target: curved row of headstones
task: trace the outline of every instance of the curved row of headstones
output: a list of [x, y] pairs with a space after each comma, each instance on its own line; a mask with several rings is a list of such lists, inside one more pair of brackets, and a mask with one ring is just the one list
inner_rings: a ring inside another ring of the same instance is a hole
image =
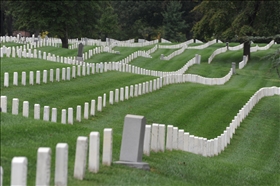
[[[21, 77], [19, 77], [18, 72], [13, 72], [13, 85], [18, 86], [18, 79], [21, 79], [21, 84], [25, 86], [27, 84], [25, 79], [29, 79], [29, 84], [32, 85], [41, 83], [41, 78], [43, 83], [48, 83], [48, 75], [49, 73], [49, 82], [54, 82], [54, 77], [55, 75], [55, 81], [59, 82], [61, 78], [61, 80], [70, 80], [79, 76], [83, 76], [97, 73], [101, 73], [113, 70], [124, 72], [139, 74], [143, 75], [147, 75], [160, 77], [173, 74], [182, 74], [191, 66], [195, 64], [200, 64], [201, 56], [197, 55], [186, 63], [183, 67], [175, 72], [166, 72], [150, 70], [127, 64], [134, 59], [142, 55], [141, 51], [137, 51], [119, 62], [105, 62], [103, 65], [103, 62], [99, 63], [83, 63], [83, 65], [78, 61], [73, 61], [69, 59], [63, 59], [67, 64], [76, 65], [71, 67], [63, 68], [56, 68], [55, 72], [56, 74], [54, 75], [54, 70], [50, 69], [48, 73], [48, 70], [43, 70], [42, 76], [40, 70], [36, 70], [36, 75], [35, 77], [36, 83], [34, 83], [34, 72], [32, 71], [29, 72], [29, 76], [28, 78], [25, 71], [21, 72]], [[9, 73], [5, 71], [4, 76], [4, 87], [9, 87]]]
[[[216, 55], [227, 52], [228, 50], [230, 51], [234, 51], [239, 50], [243, 48], [244, 44], [243, 43], [239, 45], [234, 47], [227, 46], [220, 48], [216, 49], [211, 55], [208, 59], [208, 64], [210, 64]], [[263, 47], [259, 47], [258, 45], [254, 47], [250, 47], [250, 52], [255, 52], [259, 50], [267, 50], [275, 43], [273, 39], [272, 41], [265, 46]], [[244, 67], [243, 65], [242, 69]]]
[[189, 152], [207, 157], [217, 156], [219, 154], [229, 145], [232, 138], [240, 124], [248, 115], [255, 105], [264, 97], [276, 95], [280, 95], [280, 87], [266, 87], [258, 90], [247, 102], [239, 111], [232, 121], [222, 134], [213, 139], [205, 139], [207, 138], [192, 135], [189, 133], [172, 125], [167, 125], [167, 129], [165, 124], [158, 124], [146, 125], [146, 130], [144, 144], [144, 154], [149, 155], [150, 151], [159, 152], [159, 151], [164, 152], [165, 148], [168, 150], [180, 150]]
[[[239, 111], [230, 124], [222, 134], [213, 139], [209, 140], [205, 138], [191, 135], [187, 132], [172, 125], [158, 124], [146, 125], [143, 120], [143, 117], [130, 116], [126, 116], [124, 126], [120, 157], [121, 162], [115, 162], [117, 163], [130, 165], [136, 163], [137, 167], [142, 160], [142, 153], [150, 157], [150, 151], [157, 152], [163, 152], [166, 150], [181, 150], [208, 157], [219, 155], [230, 143], [235, 131], [253, 108], [263, 97], [276, 95], [280, 95], [280, 87], [260, 88]], [[89, 139], [85, 136], [80, 136], [77, 138], [74, 171], [74, 178], [81, 180], [84, 178], [88, 159], [88, 170], [96, 174], [99, 170], [99, 147], [100, 145], [99, 132], [91, 132]], [[36, 185], [50, 185], [50, 181], [51, 173], [50, 169], [51, 161], [51, 148], [47, 147], [40, 147], [37, 152], [36, 177]], [[55, 185], [67, 185], [68, 177], [68, 143], [57, 143], [56, 150], [55, 177], [54, 179]], [[11, 178], [11, 185], [27, 185], [27, 157], [15, 157], [12, 159]], [[113, 129], [104, 128], [102, 162], [103, 166], [111, 166], [112, 162]], [[131, 129], [138, 137], [140, 134], [140, 139], [133, 140], [133, 144], [138, 144], [131, 152], [131, 144], [126, 141], [132, 140]], [[136, 125], [131, 123], [139, 123], [138, 119], [142, 119], [140, 125]], [[1, 184], [3, 177], [3, 170], [1, 166]], [[142, 125], [145, 125], [144, 138], [143, 135]], [[137, 131], [132, 130], [137, 128]]]
[[[222, 85], [230, 79], [233, 73], [231, 68], [229, 72], [225, 77], [219, 78], [205, 78], [201, 76], [197, 75], [189, 74], [176, 74], [160, 77], [156, 79], [133, 85], [122, 87], [109, 92], [109, 104], [113, 105], [112, 104], [122, 101], [158, 90], [164, 86], [171, 84], [180, 83], [190, 82], [203, 84], [208, 85]], [[84, 103], [84, 119], [88, 119], [90, 115], [91, 116], [95, 116], [96, 110], [101, 112], [103, 107], [106, 107], [107, 99], [107, 95], [105, 92], [102, 96], [98, 96], [97, 101], [97, 107], [96, 104], [96, 100], [91, 100], [90, 105], [88, 102]], [[52, 122], [57, 122], [57, 108], [51, 108], [48, 106], [43, 106], [43, 121], [50, 121], [50, 117]], [[61, 124], [73, 124], [74, 122], [73, 108], [69, 107], [68, 109], [61, 109]], [[12, 98], [12, 114], [17, 115], [19, 114], [19, 98]], [[22, 115], [25, 117], [29, 117], [29, 101], [23, 101], [22, 108]], [[40, 104], [34, 104], [34, 119], [41, 119], [41, 112]], [[1, 96], [1, 108], [4, 113], [8, 112], [7, 109], [7, 96]], [[82, 108], [79, 104], [76, 109], [76, 121], [80, 122], [82, 118]], [[68, 111], [68, 116], [66, 115]]]
[[164, 49], [173, 49], [182, 48], [183, 46], [187, 46], [189, 44], [194, 43], [195, 40], [193, 39], [189, 39], [191, 40], [188, 40], [182, 43], [173, 45], [160, 45], [157, 47]]

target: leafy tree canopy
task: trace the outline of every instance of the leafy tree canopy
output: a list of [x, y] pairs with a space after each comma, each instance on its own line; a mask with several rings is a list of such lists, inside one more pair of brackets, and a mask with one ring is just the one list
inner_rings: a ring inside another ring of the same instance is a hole
[[192, 11], [198, 14], [202, 14], [203, 16], [201, 20], [196, 23], [192, 29], [195, 38], [203, 38], [207, 40], [211, 39], [214, 37], [226, 40], [236, 37], [240, 38], [240, 40], [246, 40], [250, 36], [271, 36], [280, 33], [280, 1], [276, 0], [270, 1], [232, 1], [204, 1], [194, 8]]
[[63, 47], [68, 49], [68, 38], [82, 37], [90, 37], [92, 34], [94, 24], [98, 16], [101, 2], [97, 1], [80, 1], [76, 0], [74, 1], [8, 1], [9, 8], [8, 11], [9, 14], [13, 15], [15, 21], [15, 25], [18, 29], [41, 30], [47, 30], [52, 36], [56, 36], [61, 38]]

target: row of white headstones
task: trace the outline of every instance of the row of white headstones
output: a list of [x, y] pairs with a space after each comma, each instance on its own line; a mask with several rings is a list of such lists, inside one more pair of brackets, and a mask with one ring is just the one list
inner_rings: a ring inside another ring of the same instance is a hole
[[[230, 124], [222, 134], [213, 139], [208, 140], [208, 139], [191, 135], [187, 132], [172, 125], [167, 125], [167, 131], [165, 124], [159, 124], [145, 125], [145, 131], [143, 147], [143, 154], [150, 156], [150, 151], [159, 152], [163, 152], [166, 150], [180, 150], [202, 155], [206, 157], [214, 156], [220, 154], [227, 146], [235, 133], [235, 131], [253, 108], [263, 97], [276, 95], [280, 95], [280, 87], [268, 87], [259, 89], [242, 108], [234, 118]], [[100, 145], [99, 132], [91, 132], [88, 143], [88, 137], [80, 136], [77, 138], [74, 171], [74, 178], [81, 180], [84, 180], [87, 162], [87, 153], [88, 155], [88, 168], [90, 172], [97, 173], [99, 170], [99, 147]], [[37, 154], [36, 185], [50, 185], [50, 181], [51, 173], [50, 169], [51, 161], [51, 148], [47, 147], [39, 147]], [[67, 185], [68, 175], [68, 143], [58, 143], [56, 147], [55, 185]], [[12, 159], [11, 180], [11, 185], [26, 185], [27, 181], [27, 157], [15, 157]], [[112, 162], [113, 129], [109, 128], [104, 128], [102, 163], [105, 166], [111, 166]], [[1, 183], [3, 178], [3, 170], [1, 167]]]
[[[186, 75], [171, 75], [162, 77], [152, 80], [137, 84], [123, 87], [119, 89], [115, 89], [115, 97], [114, 95], [114, 91], [109, 91], [109, 103], [112, 104], [114, 103], [114, 96], [115, 98], [115, 102], [122, 101], [125, 99], [127, 99], [158, 90], [162, 87], [167, 85], [176, 83], [193, 82], [212, 85], [212, 79], [205, 79], [203, 82], [200, 76], [188, 74]], [[106, 107], [106, 98], [107, 96], [105, 92], [103, 96], [103, 102], [102, 100], [102, 96], [98, 96], [97, 109], [98, 111], [102, 111], [102, 107]], [[13, 98], [12, 105], [12, 114], [18, 115], [19, 111], [19, 98]], [[1, 104], [2, 112], [7, 112], [7, 96], [1, 96]], [[23, 116], [28, 117], [29, 115], [29, 102], [24, 100], [23, 105]], [[50, 106], [44, 106], [44, 111], [43, 120], [49, 121], [50, 115]], [[34, 108], [34, 119], [40, 119], [40, 105], [35, 103]], [[73, 108], [68, 108], [68, 123], [73, 125]], [[84, 108], [84, 118], [88, 120], [89, 112], [89, 104], [90, 103], [86, 102]], [[57, 109], [52, 107], [52, 111], [51, 122], [57, 122]], [[78, 104], [76, 112], [76, 120], [81, 122], [81, 106]], [[227, 76], [223, 78], [217, 79], [223, 84], [230, 79], [232, 73], [232, 69]], [[61, 114], [61, 123], [66, 124], [66, 109], [62, 109]], [[90, 115], [93, 116], [95, 115], [95, 100], [91, 100], [91, 104]]]
[[[234, 47], [227, 46], [220, 48], [216, 49], [211, 55], [208, 59], [208, 64], [210, 64], [212, 60], [213, 60], [216, 55], [227, 52], [228, 51], [234, 51], [241, 50], [244, 46], [243, 42], [242, 44], [239, 45]], [[255, 52], [261, 50], [267, 50], [274, 44], [278, 44], [273, 40], [265, 46], [263, 47], [259, 47], [258, 45], [254, 47], [250, 47], [250, 52]], [[244, 56], [243, 59], [239, 64], [239, 69], [241, 69], [245, 66], [247, 61], [245, 63], [244, 60]]]

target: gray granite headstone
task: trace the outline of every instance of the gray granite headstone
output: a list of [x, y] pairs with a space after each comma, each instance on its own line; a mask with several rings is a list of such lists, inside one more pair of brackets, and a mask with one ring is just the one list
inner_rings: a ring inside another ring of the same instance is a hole
[[131, 167], [137, 168], [139, 169], [150, 170], [149, 164], [144, 162], [142, 162], [144, 139], [146, 120], [144, 116], [132, 115], [127, 114], [125, 117], [123, 132], [122, 139], [120, 157], [120, 161], [116, 161], [115, 163], [125, 165]]
[[78, 48], [78, 54], [76, 58], [76, 60], [81, 61], [83, 61], [83, 54], [82, 56], [83, 52], [83, 47], [85, 46], [81, 43], [79, 43]]
[[232, 66], [233, 74], [236, 74], [236, 63], [234, 62], [232, 62]]

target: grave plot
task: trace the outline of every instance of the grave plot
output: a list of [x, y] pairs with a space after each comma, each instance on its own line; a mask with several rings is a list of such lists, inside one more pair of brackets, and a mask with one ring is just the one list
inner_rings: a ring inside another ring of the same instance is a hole
[[[201, 179], [210, 178], [217, 175], [217, 171], [210, 172], [206, 169], [201, 169], [202, 166], [213, 167], [213, 159], [206, 160], [193, 155], [192, 153], [201, 153], [202, 141], [209, 139], [214, 146], [225, 144], [224, 140], [226, 135], [221, 135], [232, 119], [255, 92], [262, 86], [277, 86], [277, 81], [274, 81], [275, 76], [267, 76], [268, 81], [263, 81], [263, 76], [255, 77], [253, 85], [251, 80], [252, 76], [244, 75], [240, 77], [233, 76], [229, 82], [222, 86], [208, 86], [190, 83], [169, 84], [158, 91], [140, 96], [143, 92], [139, 91], [149, 83], [148, 89], [157, 89], [153, 86], [156, 79], [144, 80], [145, 84], [133, 83], [133, 98], [122, 102], [123, 96], [127, 95], [126, 90], [132, 86], [120, 85], [119, 83], [133, 77], [137, 80], [143, 75], [128, 74], [129, 76], [117, 78], [127, 73], [112, 72], [81, 77], [79, 83], [75, 84], [71, 82], [57, 82], [56, 94], [44, 95], [48, 90], [40, 91], [40, 87], [44, 87], [47, 85], [41, 84], [33, 87], [44, 97], [47, 103], [49, 98], [60, 105], [72, 89], [72, 98], [65, 105], [73, 106], [75, 102], [83, 108], [87, 108], [91, 100], [81, 101], [80, 97], [94, 94], [101, 98], [100, 104], [107, 107], [97, 115], [72, 126], [67, 126], [25, 118], [8, 114], [0, 121], [14, 120], [12, 125], [6, 125], [6, 133], [4, 146], [8, 151], [8, 143], [12, 143], [21, 152], [21, 156], [26, 156], [29, 162], [36, 162], [36, 156], [30, 153], [36, 154], [38, 147], [49, 147], [54, 151], [57, 143], [65, 142], [69, 143], [69, 168], [68, 185], [79, 185], [88, 184], [88, 180], [93, 183], [112, 183], [130, 184], [122, 178], [127, 175], [137, 178], [136, 184], [140, 179], [141, 172], [128, 169], [119, 165], [112, 165], [109, 169], [102, 165], [98, 174], [93, 174], [87, 171], [81, 173], [85, 180], [81, 181], [74, 176], [75, 164], [75, 148], [77, 136], [88, 136], [93, 129], [105, 137], [104, 129], [114, 129], [113, 140], [109, 137], [102, 141], [107, 141], [114, 146], [102, 150], [108, 152], [112, 151], [112, 157], [108, 156], [108, 160], [104, 164], [119, 160], [122, 131], [122, 125], [124, 121], [124, 116], [129, 113], [146, 116], [148, 124], [152, 126], [151, 149], [150, 156], [143, 156], [143, 161], [150, 163], [151, 171], [145, 174], [152, 181], [146, 181], [147, 184], [156, 182], [161, 184], [168, 183], [174, 184], [183, 183], [197, 175], [202, 172]], [[175, 149], [182, 149], [182, 140], [172, 142], [172, 152], [168, 151], [162, 152], [162, 130], [163, 124], [172, 124], [174, 134], [179, 133], [171, 139], [181, 139], [186, 136], [192, 137], [193, 143], [197, 145], [192, 147], [191, 153], [181, 152]], [[183, 174], [182, 178], [178, 178], [176, 173], [169, 173], [178, 180], [176, 181], [160, 174], [155, 175], [154, 171], [164, 172], [166, 169], [171, 170], [180, 165], [184, 166], [178, 171]], [[219, 155], [214, 161], [216, 170], [236, 161]], [[100, 82], [98, 89], [108, 88], [106, 92], [106, 102], [104, 102], [104, 91], [95, 94], [98, 90], [89, 88], [95, 81]], [[118, 104], [109, 105], [111, 90], [117, 97]], [[18, 142], [16, 138], [9, 139], [10, 134], [20, 133], [21, 129], [25, 131]], [[9, 175], [10, 163], [9, 159], [3, 163], [4, 173]], [[50, 184], [55, 182], [54, 171], [54, 157], [51, 168]], [[255, 68], [261, 66], [261, 62], [256, 60], [256, 64], [250, 64], [245, 69]], [[28, 177], [28, 183], [32, 185], [36, 181], [35, 176]], [[23, 143], [28, 143], [29, 148], [28, 152], [24, 150]], [[238, 152], [226, 153], [225, 156], [234, 156]], [[34, 100], [45, 101], [38, 94]], [[274, 96], [268, 99], [279, 101], [278, 97]], [[229, 150], [236, 149], [236, 146], [228, 146]], [[62, 95], [59, 90], [64, 87], [65, 91]], [[9, 179], [5, 177], [4, 182], [10, 184]], [[220, 138], [216, 143], [214, 139], [221, 134]], [[4, 156], [15, 156], [14, 151], [9, 155]], [[236, 184], [243, 179], [235, 179]], [[250, 152], [248, 156], [252, 156], [256, 153]], [[35, 167], [28, 163], [29, 169]], [[251, 171], [247, 171], [244, 176], [249, 175]], [[238, 143], [247, 143], [243, 139]], [[242, 166], [234, 165], [238, 170]], [[224, 182], [211, 181], [216, 184]], [[20, 95], [21, 90], [14, 94]], [[263, 66], [263, 71], [269, 68]], [[276, 136], [271, 131], [270, 136]], [[241, 154], [246, 150], [241, 148]], [[276, 119], [267, 122], [273, 123]], [[120, 88], [114, 92], [115, 87]], [[79, 88], [85, 82], [85, 86]], [[112, 79], [116, 80], [111, 84]], [[15, 90], [21, 87], [14, 87]], [[29, 94], [21, 93], [25, 96]], [[81, 111], [81, 116], [85, 113]], [[27, 139], [29, 135], [33, 137]], [[196, 163], [192, 163], [195, 158]], [[230, 173], [235, 174], [235, 170]], [[109, 179], [108, 174], [112, 175]], [[205, 176], [207, 172], [209, 176]]]

